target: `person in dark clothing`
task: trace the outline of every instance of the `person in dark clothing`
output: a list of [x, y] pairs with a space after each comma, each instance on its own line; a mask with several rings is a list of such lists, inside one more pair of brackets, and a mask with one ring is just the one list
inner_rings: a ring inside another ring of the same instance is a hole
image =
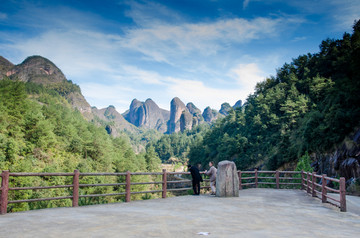
[[189, 172], [191, 173], [194, 195], [200, 195], [200, 182], [203, 182], [203, 180], [199, 172], [199, 169], [196, 167], [189, 164], [188, 167]]

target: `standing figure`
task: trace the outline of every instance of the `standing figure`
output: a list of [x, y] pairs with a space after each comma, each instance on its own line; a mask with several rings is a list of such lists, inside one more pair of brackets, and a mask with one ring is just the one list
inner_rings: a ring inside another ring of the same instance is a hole
[[203, 180], [201, 176], [198, 168], [189, 164], [188, 166], [188, 170], [190, 171], [192, 177], [192, 181], [193, 187], [194, 195], [200, 195], [200, 182], [203, 182]]
[[215, 195], [216, 193], [216, 176], [217, 170], [214, 166], [214, 162], [212, 161], [210, 162], [209, 163], [209, 167], [210, 167], [209, 171], [206, 171], [205, 169], [205, 174], [209, 176], [210, 178], [210, 186], [212, 191], [211, 195]]

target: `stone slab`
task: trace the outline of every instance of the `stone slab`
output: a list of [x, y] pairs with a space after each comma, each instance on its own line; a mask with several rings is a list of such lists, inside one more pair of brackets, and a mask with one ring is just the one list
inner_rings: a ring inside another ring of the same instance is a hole
[[0, 237], [39, 237], [58, 237], [62, 238], [81, 237], [203, 237], [198, 232], [209, 232], [208, 237], [328, 237], [357, 237], [360, 233], [360, 216], [351, 212], [344, 213], [332, 206], [322, 204], [320, 200], [313, 198], [301, 190], [251, 189], [240, 190], [240, 197], [230, 197], [224, 198], [207, 195], [195, 196], [187, 196], [112, 204], [87, 206], [74, 208], [56, 208], [14, 213], [0, 216]]

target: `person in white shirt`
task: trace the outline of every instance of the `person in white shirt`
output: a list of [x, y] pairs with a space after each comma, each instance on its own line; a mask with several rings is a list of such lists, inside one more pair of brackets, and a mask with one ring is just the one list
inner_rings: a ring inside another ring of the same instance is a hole
[[211, 195], [215, 195], [216, 193], [216, 176], [217, 170], [214, 166], [214, 162], [212, 161], [210, 162], [209, 163], [209, 167], [210, 167], [209, 171], [205, 171], [205, 174], [209, 176], [210, 178], [210, 186], [212, 191]]

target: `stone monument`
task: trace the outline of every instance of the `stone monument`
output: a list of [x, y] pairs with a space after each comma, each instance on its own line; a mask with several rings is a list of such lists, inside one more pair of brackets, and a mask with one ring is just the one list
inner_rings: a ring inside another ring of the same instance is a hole
[[238, 197], [239, 195], [239, 182], [238, 175], [235, 163], [234, 162], [225, 160], [218, 163], [217, 175], [216, 180], [216, 196], [219, 197]]

